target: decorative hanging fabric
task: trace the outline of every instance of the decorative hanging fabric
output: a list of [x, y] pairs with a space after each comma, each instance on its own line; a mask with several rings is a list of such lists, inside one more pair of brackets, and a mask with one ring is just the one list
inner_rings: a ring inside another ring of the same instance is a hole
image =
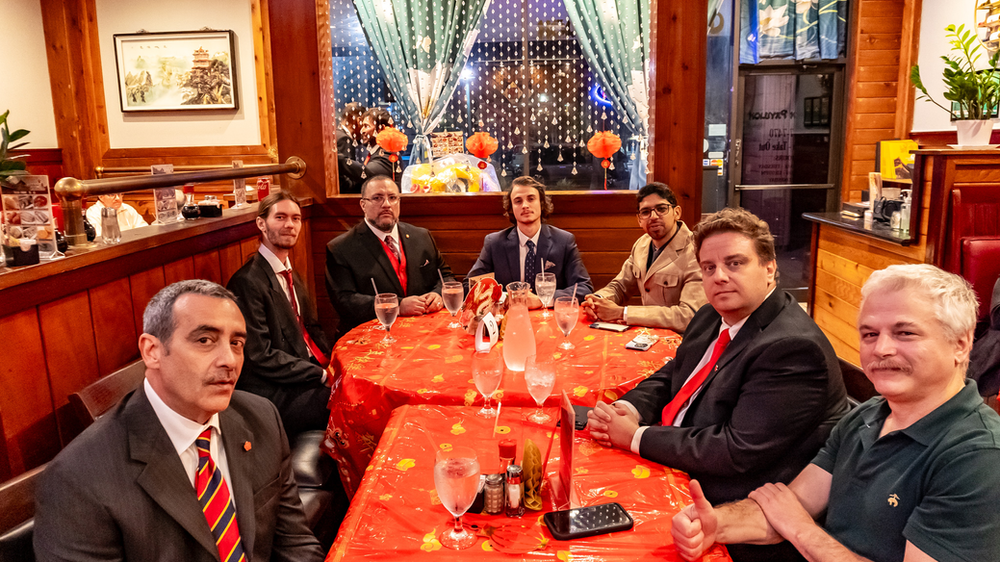
[[486, 161], [498, 148], [498, 141], [486, 132], [477, 132], [471, 136], [466, 141], [466, 149], [474, 156], [479, 159], [478, 168], [485, 170], [488, 166]]
[[612, 132], [602, 131], [594, 134], [588, 142], [587, 147], [588, 151], [596, 157], [602, 159], [601, 166], [605, 169], [604, 180], [604, 188], [607, 189], [607, 171], [612, 165], [610, 158], [621, 148], [622, 144], [620, 137]]
[[[650, 0], [639, 0], [635, 2], [611, 2], [603, 0], [565, 0], [566, 9], [586, 59], [618, 114], [624, 127], [630, 134], [630, 157], [643, 150], [648, 133], [649, 98], [648, 89], [650, 50]], [[630, 162], [634, 168], [630, 180], [630, 189], [639, 189], [638, 178], [645, 178], [646, 158], [636, 158]], [[605, 188], [607, 182], [605, 165]]]
[[399, 158], [398, 153], [405, 149], [408, 143], [408, 137], [397, 129], [392, 127], [389, 127], [384, 129], [376, 135], [376, 142], [384, 151], [389, 153], [388, 159], [392, 164], [392, 173], [393, 181], [395, 181], [395, 174], [397, 170]]
[[481, 18], [489, 4], [489, 0], [353, 0], [366, 37], [375, 54], [389, 88], [406, 118], [416, 131], [410, 164], [430, 161], [431, 152], [428, 136], [440, 120], [459, 81], [461, 71], [475, 42]]
[[845, 53], [848, 0], [741, 0], [740, 64], [756, 64], [765, 59], [835, 59]]

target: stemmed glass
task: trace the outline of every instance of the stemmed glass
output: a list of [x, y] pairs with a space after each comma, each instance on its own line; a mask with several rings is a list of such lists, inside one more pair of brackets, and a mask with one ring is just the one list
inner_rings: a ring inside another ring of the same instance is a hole
[[398, 298], [395, 293], [378, 293], [375, 298], [375, 310], [376, 316], [388, 335], [382, 340], [387, 343], [394, 343], [396, 340], [391, 336], [390, 329], [398, 314], [399, 309]]
[[477, 542], [478, 536], [462, 525], [461, 517], [471, 506], [477, 494], [480, 481], [480, 466], [475, 451], [468, 447], [460, 446], [445, 450], [437, 450], [434, 468], [434, 481], [438, 497], [442, 504], [454, 517], [454, 528], [445, 529], [438, 536], [440, 543], [445, 547], [458, 550], [468, 548]]
[[574, 297], [568, 296], [556, 298], [555, 305], [555, 312], [557, 324], [560, 329], [563, 333], [566, 339], [558, 346], [560, 349], [569, 350], [574, 349], [575, 346], [569, 342], [569, 335], [576, 325], [579, 315], [579, 303]]
[[555, 274], [550, 272], [543, 272], [536, 274], [535, 284], [535, 288], [537, 295], [542, 302], [544, 309], [542, 317], [546, 319], [553, 317], [547, 308], [551, 306], [556, 289], [556, 281]]
[[504, 365], [502, 356], [499, 351], [494, 349], [489, 351], [474, 353], [472, 360], [473, 379], [477, 389], [484, 396], [484, 406], [476, 415], [489, 419], [495, 417], [497, 413], [490, 403], [490, 398], [498, 389], [502, 380]]
[[456, 314], [461, 308], [464, 300], [464, 289], [462, 283], [458, 282], [444, 282], [442, 290], [442, 294], [444, 305], [452, 317], [452, 321], [447, 327], [451, 329], [463, 327], [460, 323], [455, 320]]
[[535, 423], [545, 423], [551, 421], [551, 417], [542, 410], [542, 406], [552, 391], [555, 384], [556, 373], [555, 362], [551, 356], [535, 355], [527, 357], [525, 365], [524, 377], [529, 393], [535, 401], [538, 408], [535, 412], [529, 415], [527, 419]]

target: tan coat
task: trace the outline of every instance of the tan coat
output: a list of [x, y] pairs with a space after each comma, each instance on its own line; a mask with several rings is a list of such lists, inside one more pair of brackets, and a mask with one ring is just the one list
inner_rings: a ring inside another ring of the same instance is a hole
[[627, 324], [670, 329], [682, 334], [695, 312], [707, 302], [702, 283], [702, 276], [695, 253], [692, 233], [685, 224], [680, 223], [680, 231], [646, 271], [646, 263], [652, 238], [645, 234], [635, 243], [619, 274], [605, 287], [594, 294], [621, 305], [627, 303], [631, 295], [637, 292], [641, 295], [642, 306], [629, 306], [627, 312]]

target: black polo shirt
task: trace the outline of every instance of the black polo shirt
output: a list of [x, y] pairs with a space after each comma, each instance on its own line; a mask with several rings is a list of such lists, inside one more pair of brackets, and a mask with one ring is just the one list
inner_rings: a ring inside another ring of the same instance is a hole
[[966, 380], [965, 387], [947, 402], [912, 425], [879, 438], [879, 433], [890, 410], [883, 397], [872, 398], [850, 413], [835, 427], [828, 441], [812, 462], [832, 475], [832, 480], [825, 529], [837, 540], [854, 552], [875, 561], [902, 561], [907, 540], [939, 562], [960, 561], [1000, 561], [1000, 416], [982, 402], [974, 382]]

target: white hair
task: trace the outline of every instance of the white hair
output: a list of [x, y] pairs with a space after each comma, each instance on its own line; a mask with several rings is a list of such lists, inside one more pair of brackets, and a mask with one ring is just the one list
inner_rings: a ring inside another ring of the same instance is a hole
[[932, 304], [932, 311], [947, 337], [953, 342], [957, 341], [974, 329], [978, 308], [978, 299], [970, 284], [960, 276], [946, 272], [932, 265], [926, 264], [907, 264], [903, 265], [893, 265], [873, 273], [861, 289], [862, 297], [861, 306], [863, 307], [868, 298], [883, 292], [899, 291], [905, 289], [914, 289], [928, 298]]

